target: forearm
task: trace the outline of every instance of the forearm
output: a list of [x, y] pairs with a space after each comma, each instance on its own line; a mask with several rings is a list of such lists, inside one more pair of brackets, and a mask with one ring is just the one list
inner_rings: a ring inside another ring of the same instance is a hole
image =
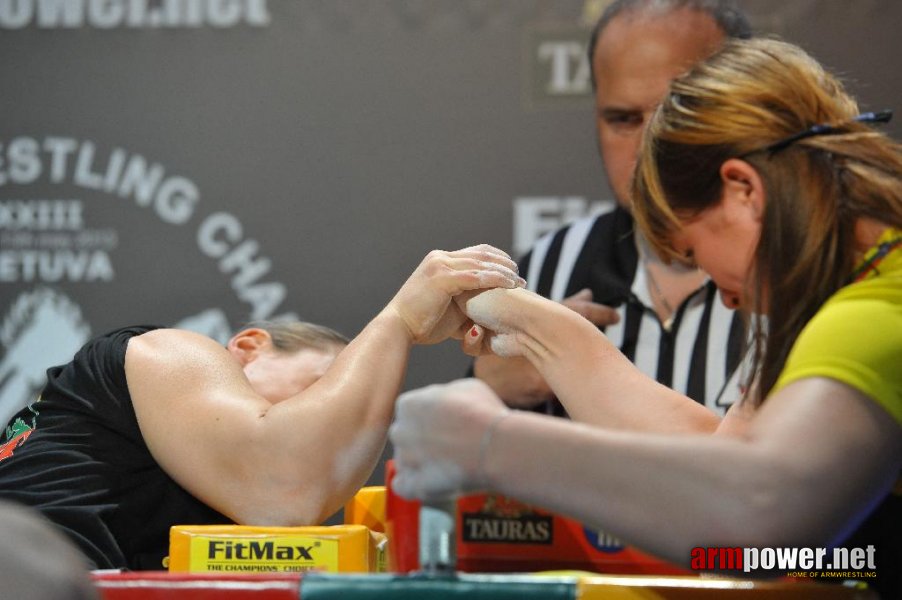
[[618, 429], [664, 432], [711, 432], [717, 427], [719, 419], [701, 405], [644, 375], [591, 323], [566, 307], [522, 290], [503, 290], [510, 305], [510, 324], [518, 334], [526, 359], [535, 367], [567, 409], [573, 420]]
[[571, 517], [615, 535], [630, 544], [677, 562], [687, 562], [692, 548], [700, 546], [825, 546], [849, 531], [892, 489], [902, 465], [902, 438], [898, 422], [885, 409], [858, 390], [824, 377], [796, 381], [769, 397], [747, 426], [717, 435], [655, 434], [609, 430], [527, 412], [507, 410], [484, 383], [471, 379], [409, 392], [400, 399], [392, 433], [398, 470], [395, 487], [400, 495], [421, 499], [482, 490], [500, 493]]
[[394, 402], [400, 390], [412, 344], [404, 324], [387, 308], [381, 313], [343, 350], [323, 377], [299, 396], [273, 406], [265, 415], [265, 439], [272, 440], [274, 447], [270, 452], [271, 468], [276, 477], [272, 483], [294, 498], [292, 506], [305, 506], [303, 515], [290, 515], [292, 521], [320, 522], [339, 508], [367, 480], [380, 458], [393, 412]]
[[836, 520], [804, 523], [791, 515], [809, 515], [811, 498], [803, 486], [809, 483], [792, 468], [779, 466], [768, 453], [745, 441], [707, 436], [682, 437], [610, 432], [527, 413], [514, 413], [501, 422], [493, 435], [484, 465], [488, 488], [568, 516], [622, 538], [630, 544], [678, 563], [685, 563], [695, 546], [821, 545], [837, 532], [816, 529], [826, 522], [835, 527]]

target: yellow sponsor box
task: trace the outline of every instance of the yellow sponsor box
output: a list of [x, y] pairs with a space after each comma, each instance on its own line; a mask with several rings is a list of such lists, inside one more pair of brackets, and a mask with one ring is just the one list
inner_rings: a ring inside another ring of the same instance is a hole
[[311, 571], [340, 572], [379, 572], [385, 570], [385, 536], [362, 525], [311, 526], [305, 527], [259, 527], [232, 525], [215, 526], [196, 526], [173, 526], [170, 531], [170, 552], [168, 568], [170, 572], [215, 573], [291, 573]]
[[344, 523], [363, 525], [376, 532], [385, 532], [386, 510], [386, 486], [367, 486], [360, 489], [351, 500], [344, 505]]

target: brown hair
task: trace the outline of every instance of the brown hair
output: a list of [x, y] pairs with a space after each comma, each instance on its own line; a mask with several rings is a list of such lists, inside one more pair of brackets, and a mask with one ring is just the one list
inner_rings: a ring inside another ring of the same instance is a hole
[[[870, 217], [897, 227], [902, 226], [902, 148], [867, 125], [853, 120], [859, 113], [857, 104], [839, 82], [799, 47], [773, 39], [729, 40], [721, 50], [672, 83], [671, 89], [649, 124], [641, 149], [634, 182], [633, 212], [639, 225], [660, 255], [675, 258], [669, 239], [681, 226], [680, 219], [695, 215], [721, 200], [720, 166], [728, 159], [740, 157], [754, 167], [763, 181], [766, 196], [761, 235], [755, 255], [754, 290], [750, 290], [756, 312], [768, 306], [766, 337], [758, 319], [753, 374], [758, 374], [758, 402], [771, 390], [800, 331], [830, 295], [847, 283], [855, 261], [854, 225], [860, 217]], [[768, 146], [820, 124], [831, 125], [826, 134], [806, 137], [775, 151]]]

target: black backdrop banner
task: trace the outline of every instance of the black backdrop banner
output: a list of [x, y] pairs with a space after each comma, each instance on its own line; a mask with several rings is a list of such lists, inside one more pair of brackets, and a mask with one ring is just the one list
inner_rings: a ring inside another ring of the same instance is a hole
[[[489, 242], [519, 256], [538, 236], [611, 200], [594, 141], [593, 107], [585, 48], [590, 27], [608, 1], [595, 0], [0, 0], [0, 359], [0, 419], [36, 397], [48, 366], [63, 362], [92, 334], [139, 321], [189, 328], [222, 340], [251, 318], [299, 318], [328, 325], [352, 336], [382, 307], [427, 252]], [[902, 4], [894, 0], [816, 1], [745, 0], [755, 28], [797, 42], [847, 79], [866, 109], [892, 108], [902, 93], [902, 71], [891, 64], [902, 48]], [[461, 377], [469, 362], [452, 342], [414, 350], [407, 388]]]

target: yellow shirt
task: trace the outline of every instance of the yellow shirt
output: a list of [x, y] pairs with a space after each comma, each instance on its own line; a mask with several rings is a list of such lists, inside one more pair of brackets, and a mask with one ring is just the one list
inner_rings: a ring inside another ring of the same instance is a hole
[[[860, 391], [880, 404], [902, 426], [902, 245], [897, 245], [882, 258], [873, 262], [874, 268], [865, 270], [863, 279], [843, 287], [830, 297], [802, 331], [791, 351], [773, 392], [794, 381], [808, 377], [828, 377], [842, 382]], [[877, 244], [867, 252], [861, 265], [867, 265], [883, 244], [891, 244], [902, 236], [902, 230], [890, 228], [883, 233]]]

